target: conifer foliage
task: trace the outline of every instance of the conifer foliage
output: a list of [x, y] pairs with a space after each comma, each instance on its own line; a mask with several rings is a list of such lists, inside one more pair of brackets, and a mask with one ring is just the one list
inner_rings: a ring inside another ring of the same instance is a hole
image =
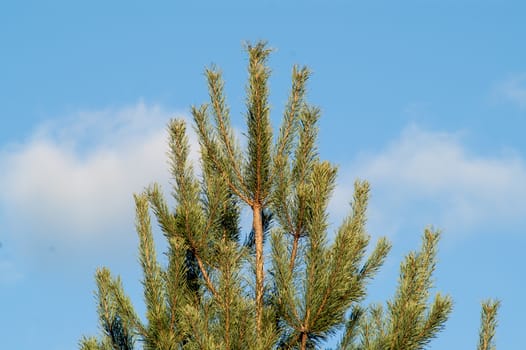
[[[172, 120], [169, 124], [169, 151], [175, 208], [170, 209], [160, 187], [154, 184], [134, 196], [136, 208], [136, 228], [139, 238], [139, 259], [142, 269], [146, 314], [144, 320], [137, 315], [119, 279], [103, 267], [96, 272], [98, 311], [102, 333], [101, 338], [85, 337], [79, 342], [82, 350], [127, 350], [136, 347], [148, 350], [203, 349], [316, 349], [331, 336], [343, 333], [339, 349], [424, 349], [443, 327], [452, 307], [451, 297], [438, 294], [431, 298], [439, 232], [425, 230], [421, 250], [408, 255], [402, 264], [398, 288], [393, 298], [385, 305], [363, 306], [367, 285], [382, 265], [390, 249], [390, 243], [383, 237], [372, 246], [365, 228], [369, 183], [356, 181], [349, 213], [334, 234], [329, 232], [327, 207], [335, 186], [336, 166], [320, 159], [316, 144], [320, 110], [306, 102], [306, 84], [310, 74], [307, 68], [294, 66], [292, 73], [292, 87], [279, 132], [274, 136], [270, 119], [267, 60], [271, 50], [262, 42], [246, 46], [248, 54], [248, 77], [246, 107], [246, 149], [242, 149], [231, 125], [221, 72], [215, 68], [205, 70], [211, 102], [191, 109], [201, 153], [200, 176], [196, 176], [189, 158], [189, 147], [184, 120]], [[479, 350], [492, 349], [497, 303], [485, 304]], [[155, 218], [168, 243], [166, 266], [159, 264], [153, 238], [151, 216]], [[240, 214], [243, 207], [251, 211], [252, 227], [249, 233], [240, 232]]]

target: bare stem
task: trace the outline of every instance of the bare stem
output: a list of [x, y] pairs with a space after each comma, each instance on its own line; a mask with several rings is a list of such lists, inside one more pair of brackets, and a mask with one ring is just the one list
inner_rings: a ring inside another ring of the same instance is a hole
[[258, 334], [262, 333], [261, 332], [262, 324], [263, 304], [264, 282], [264, 270], [263, 247], [263, 234], [262, 215], [262, 211], [261, 206], [255, 205], [253, 208], [253, 227], [255, 235], [256, 255], [256, 325]]

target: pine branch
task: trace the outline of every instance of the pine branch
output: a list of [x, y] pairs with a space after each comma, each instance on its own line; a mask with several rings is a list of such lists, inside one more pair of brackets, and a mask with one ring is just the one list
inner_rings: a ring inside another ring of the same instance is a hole
[[244, 174], [250, 195], [253, 214], [253, 228], [255, 235], [256, 275], [256, 328], [258, 333], [262, 331], [264, 282], [263, 232], [262, 211], [265, 206], [271, 188], [270, 177], [272, 131], [270, 123], [267, 83], [270, 73], [265, 64], [271, 50], [267, 49], [265, 43], [260, 42], [253, 46], [248, 43], [247, 48], [249, 56], [249, 80], [247, 88], [247, 125], [248, 129], [247, 162], [244, 168]]
[[249, 56], [249, 67], [248, 65], [249, 79], [247, 89], [247, 128], [248, 126], [247, 163], [244, 170], [245, 176], [253, 202], [253, 206], [264, 206], [270, 189], [270, 176], [272, 131], [270, 121], [268, 98], [268, 79], [270, 75], [270, 69], [265, 65], [271, 50], [267, 48], [264, 42], [259, 42], [254, 45], [248, 44], [247, 49]]
[[433, 286], [432, 275], [435, 269], [437, 248], [440, 232], [425, 229], [421, 251], [410, 253], [402, 264], [398, 290], [393, 301], [388, 302], [389, 318], [389, 327], [390, 331], [388, 337], [389, 349], [421, 349], [433, 339], [443, 327], [452, 309], [452, 302], [450, 298], [437, 295], [431, 307], [426, 306], [430, 290]]
[[497, 323], [497, 316], [498, 310], [500, 306], [500, 301], [496, 300], [487, 300], [482, 303], [481, 322], [480, 332], [479, 339], [478, 350], [495, 350], [496, 348], [494, 339], [496, 331]]
[[230, 177], [235, 177], [241, 192], [247, 193], [247, 188], [239, 166], [243, 161], [241, 153], [238, 149], [236, 139], [235, 141], [233, 131], [230, 125], [229, 112], [225, 102], [224, 91], [223, 93], [224, 84], [220, 72], [214, 69], [207, 69], [205, 73], [208, 81], [210, 100], [213, 107], [214, 114], [217, 130], [222, 147], [225, 152], [227, 160], [226, 168], [231, 173]]
[[[294, 65], [292, 75], [292, 87], [287, 106], [285, 111], [282, 125], [280, 128], [273, 159], [275, 160], [274, 169], [280, 169], [284, 166], [288, 166], [288, 159], [291, 154], [298, 130], [299, 122], [299, 116], [304, 103], [304, 98], [306, 90], [306, 83], [310, 75], [310, 72], [305, 66], [300, 69]], [[277, 174], [279, 176], [282, 172], [276, 171], [272, 175], [273, 179]]]
[[207, 113], [207, 106], [203, 104], [200, 108], [192, 107], [191, 111], [195, 124], [195, 129], [199, 137], [200, 148], [204, 163], [213, 164], [213, 165], [221, 175], [223, 180], [227, 183], [230, 190], [249, 206], [253, 205], [253, 200], [249, 197], [248, 193], [244, 191], [238, 186], [236, 178], [232, 174], [227, 168], [223, 153], [217, 141], [217, 137], [211, 127]]
[[349, 350], [353, 349], [355, 339], [357, 338], [359, 330], [359, 324], [362, 316], [363, 316], [364, 311], [360, 306], [355, 306], [352, 310], [346, 322], [344, 334], [338, 346], [338, 349], [345, 350]]
[[[123, 308], [120, 303], [122, 296], [120, 292], [122, 289], [120, 279], [112, 279], [109, 269], [104, 268], [98, 269], [96, 273], [98, 308], [100, 324], [105, 336], [102, 342], [98, 343], [99, 347], [104, 348], [111, 344], [111, 348], [115, 350], [126, 350], [133, 349], [134, 345], [133, 333], [141, 329], [140, 324], [130, 304]], [[85, 338], [87, 342], [85, 346], [91, 347], [95, 346], [96, 341]]]
[[295, 295], [295, 289], [294, 282], [295, 276], [294, 271], [288, 268], [288, 264], [286, 248], [286, 244], [284, 238], [284, 234], [276, 230], [272, 235], [272, 252], [273, 274], [275, 285], [275, 301], [278, 313], [285, 323], [294, 329], [301, 329], [301, 320], [298, 311], [298, 306], [299, 302]]
[[80, 340], [79, 345], [79, 349], [82, 350], [113, 350], [107, 344], [103, 344], [93, 337], [84, 337]]
[[[136, 228], [139, 236], [140, 246], [140, 261], [143, 271], [144, 296], [147, 310], [147, 317], [149, 325], [149, 330], [147, 334], [157, 334], [166, 327], [166, 318], [167, 314], [164, 290], [163, 272], [157, 260], [151, 228], [147, 193], [138, 195], [134, 195], [137, 215], [136, 222]], [[154, 343], [157, 341], [154, 336], [146, 340], [147, 343]]]

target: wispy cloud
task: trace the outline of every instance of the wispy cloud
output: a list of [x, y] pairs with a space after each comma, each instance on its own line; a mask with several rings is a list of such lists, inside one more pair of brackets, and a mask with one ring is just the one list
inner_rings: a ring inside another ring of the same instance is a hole
[[511, 76], [505, 80], [502, 81], [497, 84], [494, 89], [494, 95], [498, 98], [516, 104], [521, 108], [526, 108], [526, 73], [522, 74], [518, 74]]
[[158, 106], [141, 103], [127, 108], [81, 112], [71, 117], [50, 122], [40, 126], [27, 141], [5, 147], [0, 152], [0, 207], [6, 214], [13, 234], [20, 234], [25, 244], [53, 246], [58, 245], [72, 245], [81, 246], [119, 239], [124, 227], [133, 229], [133, 206], [132, 193], [140, 191], [151, 182], [156, 181], [167, 186], [169, 182], [167, 159], [167, 141], [166, 124], [175, 114]]
[[[369, 180], [372, 186], [371, 220], [375, 227], [393, 233], [400, 227], [409, 224], [427, 225], [434, 224], [448, 231], [462, 232], [470, 232], [490, 227], [504, 229], [511, 227], [518, 222], [523, 222], [526, 209], [526, 164], [520, 156], [507, 153], [499, 157], [489, 156], [471, 153], [462, 143], [460, 136], [454, 134], [426, 131], [412, 125], [404, 131], [399, 138], [377, 153], [362, 154], [343, 172], [345, 180], [357, 177]], [[351, 187], [342, 183], [337, 190], [337, 195], [332, 205], [336, 212], [341, 211], [351, 194]]]

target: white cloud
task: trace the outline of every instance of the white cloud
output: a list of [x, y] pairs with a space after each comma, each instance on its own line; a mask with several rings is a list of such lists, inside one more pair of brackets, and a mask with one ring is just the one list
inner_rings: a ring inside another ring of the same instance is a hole
[[522, 108], [526, 108], [526, 74], [517, 74], [497, 84], [494, 90], [494, 93], [497, 97], [513, 103], [517, 105]]
[[[169, 119], [176, 115], [157, 106], [140, 103], [128, 108], [79, 113], [68, 118], [46, 123], [38, 128], [26, 142], [6, 147], [0, 153], [0, 204], [8, 219], [12, 232], [23, 236], [18, 240], [34, 245], [48, 244], [50, 248], [59, 245], [78, 245], [100, 243], [102, 238], [106, 241], [120, 237], [126, 229], [133, 229], [133, 203], [132, 194], [140, 191], [155, 180], [168, 187], [169, 179], [167, 160], [167, 140], [166, 125]], [[194, 151], [192, 158], [197, 158]], [[195, 144], [195, 138], [190, 141]]]
[[[370, 181], [372, 188], [370, 219], [374, 227], [388, 233], [394, 233], [407, 224], [415, 224], [422, 226], [433, 224], [448, 231], [469, 232], [491, 227], [505, 229], [525, 220], [526, 206], [526, 166], [524, 160], [517, 155], [508, 154], [497, 157], [471, 154], [462, 144], [459, 135], [424, 131], [412, 125], [404, 131], [398, 139], [379, 152], [360, 155], [352, 165], [344, 171], [345, 180], [357, 177]], [[332, 207], [339, 216], [343, 216], [342, 209], [351, 197], [352, 189], [348, 182], [339, 186]]]
[[[169, 179], [166, 153], [167, 147], [166, 123], [174, 114], [157, 106], [139, 104], [127, 108], [79, 113], [69, 118], [47, 123], [39, 127], [27, 141], [14, 145], [7, 146], [0, 150], [0, 209], [6, 219], [10, 237], [38, 249], [49, 251], [75, 245], [82, 248], [125, 239], [133, 250], [133, 206], [132, 193], [140, 191], [153, 181], [161, 182], [168, 193]], [[473, 231], [491, 226], [504, 229], [514, 223], [523, 222], [526, 209], [526, 164], [520, 156], [508, 154], [500, 157], [474, 155], [463, 146], [459, 135], [426, 131], [410, 126], [393, 142], [378, 152], [360, 155], [341, 172], [334, 199], [331, 203], [333, 222], [337, 224], [349, 208], [348, 203], [352, 196], [352, 181], [356, 177], [369, 180], [372, 186], [372, 197], [369, 216], [373, 233], [382, 234], [396, 233], [400, 227], [412, 224], [420, 226], [434, 224], [448, 231], [455, 230]], [[191, 159], [197, 160], [195, 134], [190, 134], [190, 143], [194, 145]]]

